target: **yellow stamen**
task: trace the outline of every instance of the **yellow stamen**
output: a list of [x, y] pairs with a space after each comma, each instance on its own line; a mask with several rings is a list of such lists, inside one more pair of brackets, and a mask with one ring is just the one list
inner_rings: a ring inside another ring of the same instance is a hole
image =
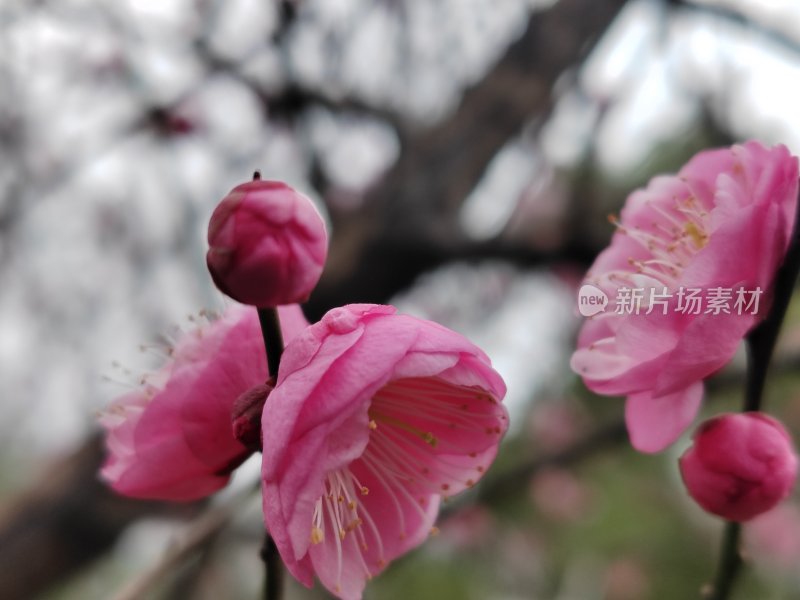
[[312, 527], [311, 534], [311, 543], [315, 545], [321, 543], [324, 539], [324, 532], [320, 528], [316, 527]]
[[694, 222], [687, 222], [684, 226], [684, 230], [689, 236], [697, 249], [703, 248], [708, 243], [708, 236]]

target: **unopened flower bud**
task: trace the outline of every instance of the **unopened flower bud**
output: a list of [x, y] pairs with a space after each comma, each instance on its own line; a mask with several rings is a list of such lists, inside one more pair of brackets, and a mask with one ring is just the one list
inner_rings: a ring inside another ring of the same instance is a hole
[[235, 187], [216, 208], [209, 222], [207, 264], [216, 286], [227, 295], [243, 303], [260, 307], [271, 307], [305, 301], [319, 280], [327, 254], [327, 237], [323, 220], [310, 200], [282, 182], [263, 180], [257, 172], [254, 180]]
[[245, 392], [237, 398], [233, 405], [231, 414], [233, 435], [241, 443], [251, 451], [260, 451], [262, 447], [261, 430], [262, 413], [268, 396], [274, 387], [274, 379], [263, 384], [257, 385]]
[[694, 444], [680, 458], [680, 471], [689, 494], [708, 512], [732, 521], [746, 521], [772, 508], [790, 493], [796, 477], [798, 462], [790, 436], [780, 422], [760, 412], [725, 414], [705, 422], [694, 435]]

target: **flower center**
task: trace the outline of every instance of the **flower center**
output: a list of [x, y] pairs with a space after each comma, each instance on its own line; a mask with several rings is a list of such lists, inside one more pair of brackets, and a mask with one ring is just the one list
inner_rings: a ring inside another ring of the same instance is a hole
[[674, 288], [683, 270], [696, 253], [707, 245], [710, 235], [710, 215], [693, 195], [681, 200], [675, 198], [675, 206], [670, 210], [647, 200], [642, 211], [649, 211], [653, 220], [647, 225], [623, 226], [615, 216], [609, 216], [609, 221], [623, 234], [631, 238], [647, 251], [650, 257], [642, 258], [628, 257], [628, 269], [616, 269], [589, 280], [601, 286], [604, 280], [613, 286], [646, 287], [648, 283]]
[[692, 241], [698, 250], [703, 248], [708, 243], [708, 235], [694, 222], [689, 222], [684, 225], [684, 231]]
[[488, 465], [506, 428], [507, 417], [504, 408], [486, 391], [472, 387], [455, 385], [436, 378], [410, 378], [392, 381], [375, 394], [368, 410], [369, 441], [362, 455], [347, 466], [327, 474], [324, 494], [316, 501], [309, 535], [313, 545], [328, 543], [334, 547], [342, 575], [342, 554], [356, 552], [360, 566], [369, 578], [386, 564], [385, 541], [390, 538], [395, 549], [397, 539], [418, 538], [421, 528], [434, 535], [432, 510], [440, 496], [447, 496], [473, 486]]
[[344, 540], [349, 533], [357, 532], [356, 536], [360, 538], [359, 543], [363, 550], [367, 549], [364, 533], [359, 528], [364, 524], [364, 520], [359, 516], [360, 511], [373, 528], [374, 523], [367, 512], [359, 507], [359, 497], [369, 495], [369, 489], [360, 483], [358, 479], [348, 468], [330, 472], [326, 477], [324, 494], [317, 500], [312, 518], [311, 539], [312, 544], [318, 544], [324, 541], [326, 528], [332, 528], [340, 540]]

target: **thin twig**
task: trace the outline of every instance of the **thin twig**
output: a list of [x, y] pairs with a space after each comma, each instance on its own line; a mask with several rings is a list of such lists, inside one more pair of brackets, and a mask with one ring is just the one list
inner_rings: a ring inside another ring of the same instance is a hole
[[[279, 366], [284, 347], [279, 317], [277, 308], [258, 308], [258, 314], [264, 340], [270, 378], [277, 379]], [[261, 557], [264, 563], [265, 571], [264, 600], [278, 600], [282, 597], [283, 579], [283, 568], [277, 548], [269, 533], [265, 532], [264, 542], [261, 553]]]
[[[552, 467], [563, 467], [577, 463], [604, 450], [624, 443], [628, 438], [624, 420], [620, 419], [603, 425], [572, 444], [558, 451], [540, 456], [516, 466], [495, 476], [489, 477], [482, 481], [478, 490], [478, 501], [488, 503], [507, 497], [520, 490], [521, 482], [528, 481], [541, 470]], [[442, 512], [440, 520], [443, 521], [457, 513], [468, 500], [451, 501]]]
[[738, 522], [728, 521], [725, 526], [722, 539], [720, 557], [715, 582], [707, 594], [708, 600], [724, 600], [729, 598], [742, 565], [742, 561], [739, 549], [739, 542], [741, 527]]
[[284, 346], [278, 313], [276, 308], [258, 308], [258, 314], [265, 346], [268, 364], [268, 369], [270, 377], [277, 377], [280, 360]]
[[265, 535], [264, 544], [261, 551], [261, 557], [266, 566], [267, 574], [264, 590], [264, 596], [265, 600], [276, 600], [282, 598], [283, 588], [283, 566], [276, 546], [271, 536]]
[[706, 15], [741, 28], [749, 33], [755, 33], [773, 42], [785, 50], [795, 55], [800, 54], [800, 45], [795, 37], [789, 35], [779, 26], [774, 26], [759, 18], [756, 13], [751, 14], [724, 6], [719, 6], [707, 4], [699, 4], [692, 0], [669, 0], [670, 4], [685, 14], [691, 14], [697, 16], [702, 16]]
[[[775, 277], [773, 292], [773, 301], [769, 314], [746, 338], [748, 353], [748, 372], [743, 411], [755, 411], [760, 410], [767, 375], [779, 332], [793, 293], [800, 268], [800, 198], [798, 200], [791, 242], [785, 258]], [[732, 592], [735, 581], [741, 569], [742, 561], [739, 550], [740, 523], [729, 521], [726, 525], [721, 544], [719, 563], [714, 583], [708, 595], [711, 600], [727, 600]]]
[[749, 371], [744, 410], [749, 411], [759, 410], [764, 386], [777, 339], [787, 310], [791, 300], [800, 268], [800, 199], [799, 199], [792, 240], [783, 263], [775, 276], [772, 308], [764, 321], [747, 336]]
[[170, 546], [158, 562], [135, 579], [129, 582], [113, 596], [111, 600], [136, 600], [144, 597], [164, 579], [173, 573], [176, 567], [183, 563], [187, 558], [207, 544], [211, 543], [215, 537], [240, 509], [244, 502], [252, 497], [252, 490], [248, 490], [233, 498], [225, 504], [211, 508], [193, 522], [183, 536]]

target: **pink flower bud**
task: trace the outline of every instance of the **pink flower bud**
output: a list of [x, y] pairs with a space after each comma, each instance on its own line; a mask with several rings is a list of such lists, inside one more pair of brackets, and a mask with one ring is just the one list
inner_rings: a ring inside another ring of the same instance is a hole
[[790, 493], [796, 477], [798, 461], [789, 434], [777, 420], [760, 412], [725, 414], [705, 422], [694, 435], [694, 445], [688, 449], [680, 459], [680, 470], [689, 494], [707, 511], [732, 521], [746, 521], [772, 508]]
[[327, 238], [324, 223], [310, 200], [282, 182], [263, 180], [257, 172], [254, 180], [235, 187], [216, 208], [209, 222], [207, 264], [216, 286], [227, 295], [243, 303], [260, 307], [269, 307], [305, 301], [319, 280], [327, 254]]

